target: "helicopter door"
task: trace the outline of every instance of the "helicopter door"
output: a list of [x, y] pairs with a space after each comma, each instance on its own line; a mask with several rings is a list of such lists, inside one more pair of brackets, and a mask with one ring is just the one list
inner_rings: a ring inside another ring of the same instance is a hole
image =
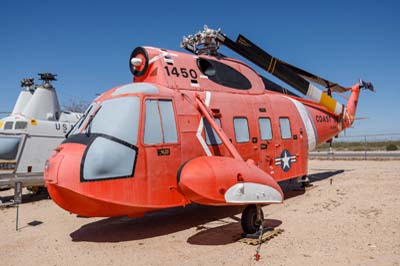
[[269, 116], [258, 117], [258, 125], [260, 137], [260, 143], [259, 147], [260, 151], [260, 157], [259, 166], [266, 172], [274, 176], [274, 165], [275, 149], [273, 146], [273, 132], [272, 128], [271, 119]]
[[278, 180], [284, 180], [292, 178], [297, 177], [298, 173], [298, 160], [299, 144], [298, 133], [296, 133], [293, 126], [295, 121], [294, 121], [293, 117], [285, 116], [279, 116], [277, 119], [277, 129], [278, 133], [276, 138], [274, 163], [275, 167], [275, 175]]
[[177, 134], [176, 117], [172, 99], [151, 99], [147, 98], [145, 101], [145, 110], [144, 129], [143, 142], [145, 151], [147, 171], [147, 176], [149, 188], [152, 192], [150, 201], [155, 205], [167, 205], [172, 204], [177, 201], [180, 197], [176, 189], [176, 174], [181, 162], [181, 155], [179, 139]]

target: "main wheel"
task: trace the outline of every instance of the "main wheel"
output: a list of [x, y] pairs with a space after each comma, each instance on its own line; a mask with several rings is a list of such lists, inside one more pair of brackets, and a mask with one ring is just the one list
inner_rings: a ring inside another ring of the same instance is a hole
[[261, 219], [257, 219], [257, 206], [255, 205], [248, 205], [244, 210], [242, 214], [241, 220], [241, 224], [243, 231], [247, 234], [252, 234], [256, 233], [259, 229], [261, 224], [264, 220], [264, 215], [262, 209], [260, 208]]

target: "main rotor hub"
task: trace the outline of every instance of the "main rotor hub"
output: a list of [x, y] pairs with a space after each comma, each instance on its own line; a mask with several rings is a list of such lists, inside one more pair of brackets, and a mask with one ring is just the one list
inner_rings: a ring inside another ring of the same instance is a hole
[[32, 87], [34, 84], [34, 78], [25, 78], [21, 80], [21, 87], [26, 88], [24, 87], [28, 88]]
[[51, 84], [51, 81], [55, 81], [57, 80], [56, 78], [57, 74], [47, 73], [40, 73], [38, 74], [40, 78], [38, 79], [43, 81], [43, 85], [41, 85], [45, 88], [49, 88], [47, 89], [53, 88]]
[[221, 29], [216, 30], [210, 29], [205, 24], [203, 31], [200, 31], [193, 35], [184, 36], [181, 43], [181, 47], [196, 54], [217, 55], [220, 44], [218, 40], [218, 35], [221, 35]]

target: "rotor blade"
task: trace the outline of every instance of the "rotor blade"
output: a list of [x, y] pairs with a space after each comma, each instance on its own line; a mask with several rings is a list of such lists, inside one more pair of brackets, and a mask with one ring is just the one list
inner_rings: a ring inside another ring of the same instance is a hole
[[354, 120], [365, 120], [369, 119], [369, 117], [355, 117]]
[[274, 67], [274, 64], [278, 61], [267, 53], [243, 37], [239, 35], [237, 42], [233, 42], [232, 40], [225, 36], [221, 34], [217, 36], [221, 43], [236, 52], [242, 56], [280, 79], [305, 95], [307, 94], [309, 82], [305, 80], [292, 71], [288, 68], [281, 64]]
[[299, 97], [299, 96], [287, 89], [270, 80], [265, 77], [261, 75], [260, 76], [262, 79], [265, 86], [266, 90], [274, 91], [280, 93], [297, 97]]
[[352, 88], [345, 88], [338, 84], [330, 81], [326, 79], [315, 75], [311, 73], [292, 65], [284, 61], [278, 59], [279, 62], [289, 68], [296, 73], [305, 79], [320, 85], [328, 89], [333, 92], [342, 93], [347, 91], [351, 89]]
[[326, 94], [293, 71], [279, 60], [275, 58], [241, 35], [238, 36], [236, 43], [231, 40], [227, 37], [218, 33], [217, 37], [220, 42], [229, 48], [241, 55], [247, 59], [283, 81], [314, 101], [322, 105], [335, 114], [340, 115], [344, 109], [343, 105], [339, 103], [334, 99]]

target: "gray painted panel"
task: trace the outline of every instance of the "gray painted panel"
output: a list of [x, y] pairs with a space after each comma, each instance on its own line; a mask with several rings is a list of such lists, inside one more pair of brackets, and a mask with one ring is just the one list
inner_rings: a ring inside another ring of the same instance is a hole
[[129, 176], [132, 174], [136, 152], [135, 150], [114, 141], [98, 136], [89, 148], [86, 155], [83, 171], [83, 176], [85, 180], [95, 180], [108, 178]]

